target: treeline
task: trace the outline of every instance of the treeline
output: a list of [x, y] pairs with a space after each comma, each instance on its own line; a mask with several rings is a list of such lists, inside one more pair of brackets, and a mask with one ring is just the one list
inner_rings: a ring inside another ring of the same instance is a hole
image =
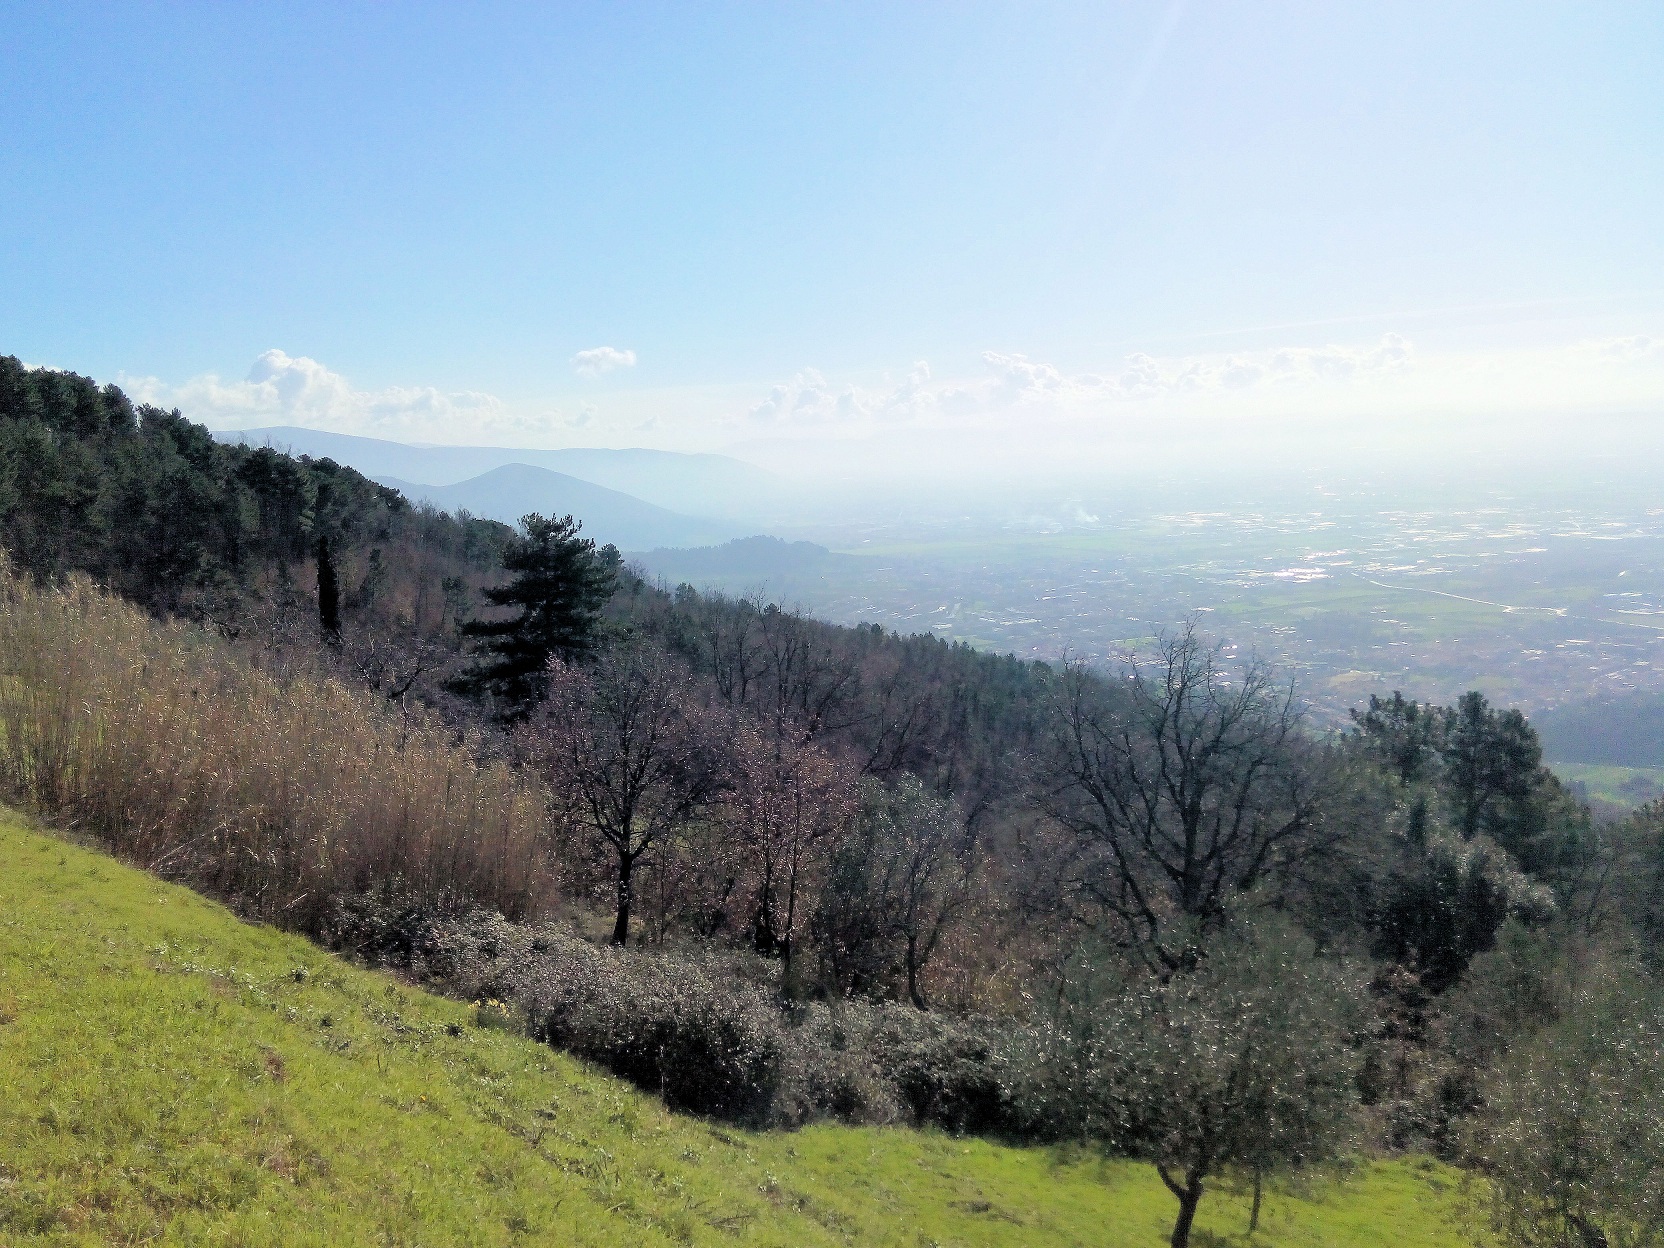
[[79, 571], [160, 615], [178, 616], [213, 626], [227, 636], [253, 635], [266, 647], [318, 640], [316, 594], [322, 555], [354, 666], [389, 688], [442, 663], [432, 648], [450, 649], [456, 626], [497, 571], [513, 532], [502, 524], [412, 507], [400, 494], [328, 459], [295, 458], [272, 448], [221, 443], [177, 412], [132, 403], [119, 388], [70, 373], [26, 368], [14, 357], [0, 357], [0, 539], [16, 567], [39, 580]]
[[[1600, 826], [1543, 765], [1538, 735], [1524, 717], [1471, 693], [1450, 707], [1374, 698], [1343, 735], [1309, 731], [1294, 690], [1261, 664], [1231, 664], [1195, 629], [1181, 629], [1119, 672], [1032, 663], [878, 629], [833, 627], [776, 604], [648, 585], [566, 522], [530, 516], [520, 531], [420, 509], [336, 464], [217, 444], [176, 414], [131, 408], [118, 390], [7, 363], [0, 376], [0, 531], [22, 578], [6, 592], [1, 695], [10, 794], [257, 913], [472, 996], [495, 997], [530, 1030], [704, 1113], [783, 1125], [825, 1115], [1098, 1142], [1157, 1164], [1177, 1200], [1179, 1245], [1205, 1189], [1224, 1174], [1260, 1184], [1357, 1147], [1428, 1147], [1486, 1170], [1499, 1225], [1515, 1242], [1624, 1242], [1664, 1208], [1660, 1101], [1658, 959], [1664, 928], [1664, 807]], [[145, 607], [151, 621], [72, 579], [78, 571]]]

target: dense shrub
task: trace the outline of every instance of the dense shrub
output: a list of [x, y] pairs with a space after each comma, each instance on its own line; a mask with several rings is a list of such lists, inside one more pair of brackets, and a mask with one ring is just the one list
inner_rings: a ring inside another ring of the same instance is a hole
[[830, 1005], [817, 1001], [793, 1009], [772, 1116], [777, 1125], [796, 1126], [819, 1119], [831, 1118], [850, 1123], [883, 1124], [901, 1121], [904, 1113], [895, 1081], [883, 1069], [870, 1041], [875, 1019], [893, 1008], [855, 1001]]
[[636, 954], [618, 953], [572, 942], [557, 974], [533, 974], [519, 999], [531, 1018], [534, 1034], [552, 1044], [597, 1061], [642, 1086], [658, 1090], [671, 1107], [737, 1121], [765, 1123], [770, 1114], [782, 1059], [783, 1029], [779, 1012], [758, 992], [726, 975], [718, 958], [686, 957], [672, 961]]
[[991, 1020], [960, 1020], [898, 1007], [884, 1010], [869, 1040], [877, 1063], [892, 1080], [909, 1111], [914, 1125], [936, 1124], [954, 1131], [990, 1131], [1005, 1122], [1009, 1060], [1000, 1043], [1010, 1038]]
[[416, 974], [455, 995], [509, 1002], [524, 1015], [529, 1032], [661, 1095], [673, 1107], [734, 1121], [790, 1127], [825, 1118], [864, 1123], [908, 1122], [960, 1131], [1007, 1130], [1020, 1119], [1008, 1111], [1014, 1027], [991, 1018], [947, 1018], [904, 1005], [861, 1001], [790, 1003], [781, 996], [777, 961], [707, 949], [638, 951], [591, 944], [559, 925], [521, 926], [484, 912], [411, 924], [410, 913], [387, 910], [388, 933], [379, 940], [360, 935], [359, 947], [390, 951], [397, 959], [405, 949]]
[[735, 975], [732, 960], [712, 953], [661, 956], [592, 945], [560, 926], [522, 927], [489, 913], [478, 912], [450, 920], [431, 920], [408, 940], [414, 971], [454, 994], [509, 1003], [522, 1012], [531, 1035], [597, 1063], [662, 1096], [671, 1107], [735, 1121], [768, 1122], [782, 1059], [784, 1021], [768, 990]]

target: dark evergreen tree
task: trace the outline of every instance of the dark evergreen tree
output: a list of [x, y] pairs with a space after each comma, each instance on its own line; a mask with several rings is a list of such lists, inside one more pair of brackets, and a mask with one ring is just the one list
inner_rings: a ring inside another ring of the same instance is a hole
[[[285, 561], [296, 562], [314, 551], [317, 533], [330, 533], [334, 552], [434, 522], [415, 514], [401, 495], [327, 459], [296, 458], [268, 448], [222, 443], [177, 412], [132, 403], [120, 390], [74, 374], [25, 367], [14, 357], [0, 356], [0, 545], [19, 568], [42, 578], [78, 570], [157, 611], [200, 618], [253, 593], [260, 574]], [[451, 523], [449, 544], [468, 542], [479, 522]]]
[[1540, 879], [1557, 880], [1577, 858], [1590, 833], [1588, 816], [1542, 763], [1542, 749], [1537, 733], [1518, 709], [1496, 710], [1478, 692], [1468, 692], [1455, 707], [1445, 708], [1439, 738], [1443, 767], [1442, 784], [1448, 797], [1454, 824], [1465, 839], [1485, 834], [1509, 851], [1524, 871]]
[[611, 545], [598, 552], [593, 541], [579, 537], [580, 523], [570, 515], [554, 520], [534, 513], [521, 519], [523, 536], [506, 551], [502, 562], [513, 578], [505, 585], [483, 591], [488, 602], [495, 607], [518, 609], [516, 615], [503, 619], [467, 621], [461, 628], [462, 635], [475, 641], [476, 666], [455, 683], [460, 691], [493, 698], [503, 719], [521, 720], [546, 692], [550, 657], [573, 660], [588, 654], [594, 642], [602, 609], [614, 590], [619, 554]]
[[317, 544], [317, 584], [320, 630], [325, 643], [337, 646], [341, 643], [341, 626], [339, 581], [331, 553], [327, 536], [320, 534]]
[[[1456, 706], [1442, 709], [1441, 753], [1444, 765], [1444, 780], [1451, 797], [1455, 823], [1465, 840], [1484, 832], [1496, 835], [1517, 814], [1515, 808], [1529, 800], [1539, 780], [1541, 749], [1536, 734], [1518, 709], [1495, 711], [1477, 690], [1464, 694]], [[1501, 834], [1496, 838], [1506, 842], [1509, 838]]]
[[1390, 700], [1371, 694], [1367, 711], [1351, 710], [1351, 716], [1363, 741], [1384, 767], [1406, 784], [1413, 784], [1427, 778], [1437, 760], [1439, 719], [1432, 705], [1425, 707], [1413, 700], [1406, 700], [1400, 692], [1395, 690]]

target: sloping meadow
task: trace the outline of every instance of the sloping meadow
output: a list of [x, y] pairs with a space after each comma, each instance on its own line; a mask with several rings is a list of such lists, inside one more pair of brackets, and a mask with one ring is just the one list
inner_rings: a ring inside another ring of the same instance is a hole
[[[0, 810], [0, 1243], [27, 1246], [238, 1243], [253, 1248], [357, 1244], [662, 1246], [675, 1245], [976, 1245], [1031, 1248], [1084, 1244], [1153, 1245], [1166, 1242], [1173, 1202], [1149, 1167], [1082, 1149], [1014, 1148], [935, 1132], [821, 1125], [799, 1132], [758, 1133], [667, 1113], [655, 1099], [497, 1026], [494, 1010], [440, 999], [328, 955], [294, 936], [236, 922], [222, 907], [36, 830]], [[1455, 1248], [1477, 1240], [1459, 1221], [1461, 1176], [1434, 1161], [1366, 1162], [1344, 1179], [1272, 1190], [1258, 1235], [1247, 1237], [1248, 1193], [1217, 1192], [1200, 1214], [1211, 1243], [1289, 1248], [1363, 1248], [1389, 1239], [1404, 1248]]]

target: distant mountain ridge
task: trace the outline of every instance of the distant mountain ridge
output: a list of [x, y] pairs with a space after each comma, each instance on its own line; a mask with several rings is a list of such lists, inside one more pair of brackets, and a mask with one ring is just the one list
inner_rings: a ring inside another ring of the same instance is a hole
[[464, 510], [481, 517], [513, 524], [531, 511], [547, 515], [573, 514], [582, 522], [584, 536], [628, 550], [650, 547], [708, 546], [736, 536], [733, 523], [685, 515], [577, 477], [532, 465], [514, 463], [500, 466], [471, 479], [442, 486], [407, 481], [385, 474], [373, 479], [399, 490], [413, 501], [425, 501], [445, 511]]
[[270, 446], [296, 454], [329, 458], [376, 479], [392, 478], [429, 487], [454, 487], [511, 464], [532, 466], [635, 497], [647, 505], [678, 512], [757, 521], [779, 495], [782, 487], [770, 473], [741, 460], [716, 454], [691, 454], [645, 449], [576, 448], [552, 450], [482, 446], [422, 446], [292, 426], [215, 432], [221, 441]]

